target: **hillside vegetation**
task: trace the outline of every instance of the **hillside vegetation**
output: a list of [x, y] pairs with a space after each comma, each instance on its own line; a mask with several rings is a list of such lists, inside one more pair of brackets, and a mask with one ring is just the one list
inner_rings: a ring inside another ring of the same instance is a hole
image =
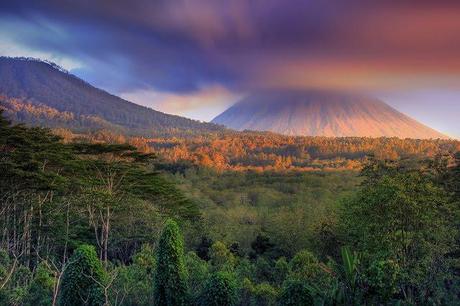
[[2, 118], [0, 122], [0, 193], [2, 237], [0, 243], [0, 305], [7, 305], [358, 305], [455, 305], [460, 296], [459, 261], [460, 155], [446, 154], [420, 160], [383, 160], [369, 157], [360, 172], [256, 172], [218, 171], [193, 165], [172, 169], [171, 164], [163, 165], [153, 155], [139, 151], [127, 144], [113, 144], [76, 141], [65, 142], [45, 129], [12, 125]]

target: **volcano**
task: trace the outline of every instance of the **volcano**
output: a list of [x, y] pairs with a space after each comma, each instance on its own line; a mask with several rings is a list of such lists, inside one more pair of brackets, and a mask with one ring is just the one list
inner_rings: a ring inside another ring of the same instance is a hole
[[361, 137], [390, 137], [424, 139], [448, 138], [448, 137], [398, 111], [380, 100], [362, 95], [355, 94], [319, 91], [269, 91], [250, 95], [234, 105], [212, 120], [213, 123], [220, 124], [236, 130], [268, 131], [286, 135], [297, 136]]

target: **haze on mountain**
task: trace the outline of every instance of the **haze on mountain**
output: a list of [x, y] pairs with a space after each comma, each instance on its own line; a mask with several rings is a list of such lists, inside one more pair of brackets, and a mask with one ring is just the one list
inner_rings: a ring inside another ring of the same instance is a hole
[[167, 114], [129, 102], [100, 89], [96, 88], [62, 69], [55, 64], [28, 58], [18, 58], [0, 57], [0, 103], [7, 117], [14, 121], [49, 127], [64, 127], [84, 131], [99, 129], [106, 129], [120, 133], [150, 136], [154, 134], [174, 133], [178, 135], [191, 133], [221, 131], [223, 127], [210, 123], [205, 123], [173, 115]]
[[281, 90], [275, 91], [271, 90], [254, 94], [240, 101], [212, 120], [213, 123], [222, 124], [229, 128], [241, 131], [245, 130], [266, 131], [295, 136], [368, 137], [391, 137], [420, 139], [437, 138], [449, 138], [429, 127], [424, 125], [396, 110], [380, 100], [361, 95], [324, 91], [306, 90], [302, 91], [296, 90]]

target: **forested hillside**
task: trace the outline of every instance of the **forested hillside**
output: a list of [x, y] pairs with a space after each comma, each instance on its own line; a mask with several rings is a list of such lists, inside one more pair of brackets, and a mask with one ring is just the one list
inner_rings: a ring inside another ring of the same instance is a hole
[[70, 74], [54, 64], [28, 58], [14, 58], [0, 57], [0, 105], [5, 111], [5, 115], [13, 121], [49, 127], [65, 127], [81, 131], [89, 131], [102, 128], [126, 134], [143, 135], [162, 135], [174, 133], [179, 135], [220, 131], [222, 127], [214, 124], [204, 123], [181, 117], [162, 113], [127, 101], [94, 87], [80, 79]]

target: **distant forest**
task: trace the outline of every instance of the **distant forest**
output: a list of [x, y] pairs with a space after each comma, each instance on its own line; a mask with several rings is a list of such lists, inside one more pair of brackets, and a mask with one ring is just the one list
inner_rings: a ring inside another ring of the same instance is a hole
[[151, 138], [127, 136], [106, 130], [101, 130], [90, 133], [74, 133], [67, 129], [59, 128], [53, 131], [67, 141], [81, 141], [111, 143], [129, 143], [144, 152], [153, 153], [164, 163], [178, 170], [194, 165], [203, 166], [219, 170], [285, 171], [293, 170], [304, 171], [331, 170], [359, 170], [371, 155], [380, 160], [405, 160], [412, 162], [438, 156], [451, 156], [460, 149], [460, 142], [456, 140], [425, 140], [390, 138], [344, 137], [345, 138], [287, 136], [266, 132], [236, 132], [228, 130], [224, 132], [185, 136], [155, 137]]
[[[189, 125], [190, 121], [175, 116], [167, 117], [172, 121], [167, 124], [161, 124], [161, 128], [140, 131], [136, 128], [131, 129], [111, 123], [97, 116], [83, 115], [78, 116], [71, 112], [62, 112], [45, 105], [30, 104], [18, 99], [3, 98], [1, 107], [8, 118], [14, 122], [24, 122], [32, 126], [46, 126], [66, 141], [85, 141], [91, 143], [105, 143], [120, 144], [129, 143], [145, 153], [153, 153], [162, 161], [162, 165], [169, 164], [171, 168], [180, 171], [191, 166], [204, 166], [219, 170], [285, 171], [350, 170], [359, 170], [366, 161], [368, 156], [372, 155], [381, 160], [421, 160], [436, 156], [451, 155], [460, 150], [460, 142], [456, 140], [427, 139], [423, 140], [390, 138], [345, 137], [341, 138], [323, 137], [287, 136], [266, 132], [254, 132], [250, 131], [238, 132], [225, 129], [215, 125], [210, 125], [214, 130], [200, 123]], [[147, 136], [136, 136], [140, 133]], [[168, 126], [178, 126], [173, 128]]]

